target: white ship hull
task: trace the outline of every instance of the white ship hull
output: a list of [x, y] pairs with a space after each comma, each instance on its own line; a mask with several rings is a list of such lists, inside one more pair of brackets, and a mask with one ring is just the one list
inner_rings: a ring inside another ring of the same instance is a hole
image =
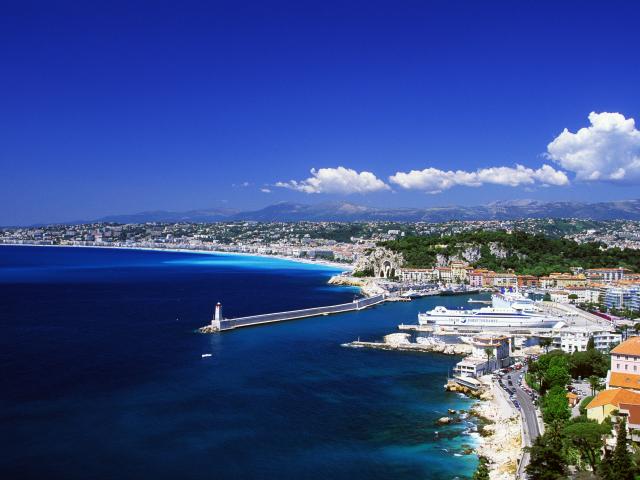
[[532, 300], [523, 296], [516, 291], [515, 293], [496, 294], [492, 296], [492, 306], [469, 310], [452, 310], [439, 306], [432, 310], [418, 315], [418, 320], [421, 325], [432, 325], [452, 327], [479, 327], [502, 328], [551, 328], [563, 320], [559, 317], [549, 315], [539, 309]]
[[463, 327], [483, 327], [506, 328], [551, 328], [557, 324], [561, 319], [556, 317], [542, 316], [510, 315], [474, 315], [471, 313], [465, 315], [461, 315], [456, 312], [453, 314], [432, 315], [429, 313], [421, 313], [418, 315], [419, 325], [426, 325], [448, 326]]

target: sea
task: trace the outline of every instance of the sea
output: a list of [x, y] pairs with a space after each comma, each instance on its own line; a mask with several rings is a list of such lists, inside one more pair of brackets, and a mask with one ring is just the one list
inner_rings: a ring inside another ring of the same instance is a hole
[[332, 267], [251, 256], [115, 249], [15, 246], [0, 246], [0, 479], [346, 479], [470, 479], [478, 459], [467, 451], [478, 441], [470, 418], [445, 426], [435, 424], [450, 409], [470, 409], [473, 401], [442, 389], [457, 357], [345, 348], [340, 344], [357, 339], [380, 340], [402, 323], [415, 323], [418, 312], [440, 304], [463, 307], [469, 297], [431, 297], [407, 303], [391, 303], [358, 312], [318, 317], [206, 335], [195, 331], [210, 321], [216, 302], [221, 302], [225, 318], [349, 302], [358, 292], [353, 288], [326, 285], [328, 278], [340, 271]]

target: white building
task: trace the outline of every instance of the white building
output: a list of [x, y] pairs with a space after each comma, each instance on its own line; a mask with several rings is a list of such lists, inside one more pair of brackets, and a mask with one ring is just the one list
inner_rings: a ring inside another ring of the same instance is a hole
[[640, 391], [640, 337], [632, 337], [615, 347], [611, 352], [611, 368], [608, 373], [606, 381], [606, 389], [617, 388], [621, 388]]
[[624, 279], [625, 273], [629, 271], [625, 268], [619, 267], [614, 268], [599, 268], [589, 269], [585, 271], [586, 275], [590, 282], [603, 282], [608, 283], [613, 282]]
[[551, 292], [550, 293], [550, 298], [552, 302], [559, 303], [570, 303], [569, 297], [569, 293], [565, 291], [553, 291]]
[[439, 276], [438, 271], [432, 268], [427, 269], [401, 269], [400, 273], [400, 277], [403, 282], [418, 283], [425, 283], [436, 282], [439, 280]]
[[[457, 363], [454, 372], [460, 375], [475, 377], [485, 375], [510, 364], [510, 341], [508, 337], [496, 335], [480, 335], [473, 338], [471, 342], [472, 352], [469, 356]], [[490, 359], [487, 354], [487, 348], [491, 351]]]
[[573, 294], [577, 296], [575, 303], [579, 304], [584, 303], [598, 303], [600, 296], [600, 288], [580, 287], [568, 287], [564, 290], [569, 294]]
[[590, 338], [594, 338], [594, 348], [603, 352], [607, 351], [613, 346], [617, 345], [621, 340], [621, 335], [611, 332], [600, 327], [590, 326], [572, 326], [562, 328], [554, 331], [553, 344], [553, 348], [562, 350], [567, 353], [572, 353], [576, 351], [586, 351]]

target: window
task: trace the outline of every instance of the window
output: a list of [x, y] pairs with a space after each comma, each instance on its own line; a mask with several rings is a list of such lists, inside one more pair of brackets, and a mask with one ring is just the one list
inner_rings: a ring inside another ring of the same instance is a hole
[[618, 362], [616, 365], [616, 369], [620, 370], [618, 369], [620, 369], [620, 365]]

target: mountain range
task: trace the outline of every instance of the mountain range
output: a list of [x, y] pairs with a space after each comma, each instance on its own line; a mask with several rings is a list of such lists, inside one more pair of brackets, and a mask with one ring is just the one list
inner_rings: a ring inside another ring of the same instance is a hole
[[244, 211], [229, 209], [204, 209], [181, 212], [163, 211], [150, 211], [132, 214], [106, 216], [96, 220], [100, 222], [131, 223], [158, 222], [203, 222], [236, 221], [284, 222], [297, 221], [337, 221], [344, 222], [367, 221], [440, 222], [455, 220], [511, 220], [529, 218], [574, 218], [598, 220], [640, 220], [640, 199], [619, 201], [594, 203], [570, 202], [545, 202], [530, 200], [520, 200], [497, 202], [476, 206], [458, 206], [415, 208], [384, 208], [364, 206], [346, 202], [335, 202], [315, 204], [307, 204], [288, 202], [277, 203], [258, 210]]

